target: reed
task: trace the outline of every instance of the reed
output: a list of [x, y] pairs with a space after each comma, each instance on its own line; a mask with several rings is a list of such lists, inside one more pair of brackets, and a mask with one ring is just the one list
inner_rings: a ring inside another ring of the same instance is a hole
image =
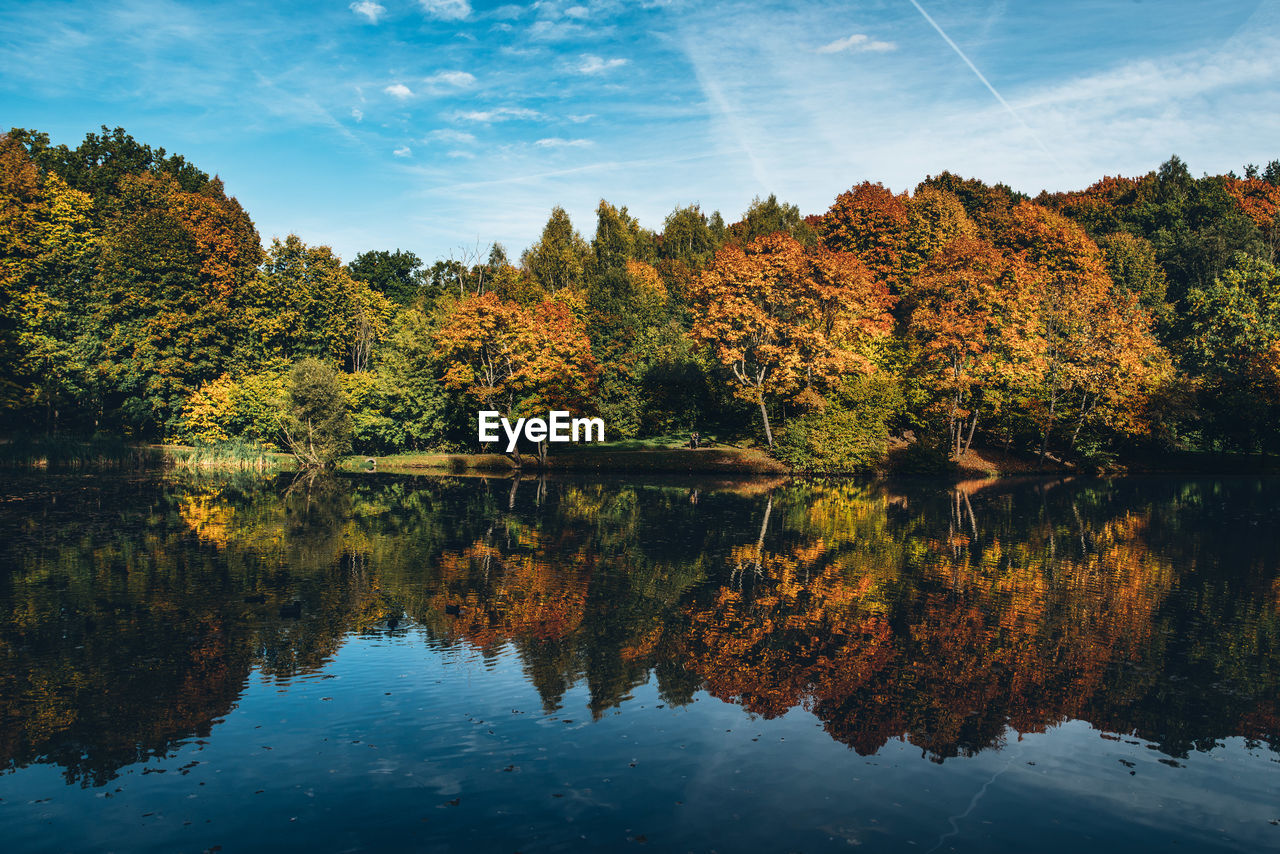
[[97, 435], [87, 438], [61, 434], [20, 435], [0, 443], [0, 466], [43, 469], [139, 469], [156, 465], [160, 459], [160, 452], [152, 447], [128, 442], [117, 436]]
[[244, 471], [273, 472], [279, 470], [281, 463], [281, 456], [257, 444], [238, 440], [231, 440], [226, 442], [191, 446], [167, 446], [162, 450], [169, 468], [190, 471]]

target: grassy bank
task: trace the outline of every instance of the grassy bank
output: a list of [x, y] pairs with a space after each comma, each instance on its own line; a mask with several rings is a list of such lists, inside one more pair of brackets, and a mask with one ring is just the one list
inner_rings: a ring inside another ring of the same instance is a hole
[[[723, 446], [695, 449], [665, 446], [652, 442], [625, 442], [581, 447], [546, 457], [546, 469], [555, 471], [690, 473], [786, 474], [787, 467], [760, 450]], [[344, 462], [343, 469], [354, 471], [370, 470], [400, 472], [424, 471], [439, 472], [509, 472], [515, 468], [514, 460], [502, 454], [401, 454], [375, 458], [351, 457]], [[538, 457], [526, 455], [523, 460], [526, 472], [539, 468]]]

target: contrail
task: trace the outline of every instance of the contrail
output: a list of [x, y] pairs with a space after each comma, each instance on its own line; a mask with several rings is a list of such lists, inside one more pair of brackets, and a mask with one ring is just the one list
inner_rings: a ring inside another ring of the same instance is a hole
[[1064, 166], [1010, 104], [1001, 95], [954, 41], [947, 34], [940, 26], [916, 0], [908, 0], [978, 78], [994, 97], [1006, 110], [1027, 132], [1045, 154], [1061, 169], [1065, 171]]
[[961, 814], [947, 818], [952, 830], [940, 836], [934, 847], [928, 850], [927, 854], [931, 854], [943, 845], [946, 839], [953, 836], [957, 836], [960, 832], [958, 822], [967, 817], [971, 813], [990, 786], [999, 776], [1012, 767], [1013, 761], [1018, 757], [1012, 757], [989, 778], [972, 797], [968, 806]]

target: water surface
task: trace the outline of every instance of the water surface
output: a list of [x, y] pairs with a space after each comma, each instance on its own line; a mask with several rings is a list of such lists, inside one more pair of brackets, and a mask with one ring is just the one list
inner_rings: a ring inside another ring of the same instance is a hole
[[377, 476], [309, 482], [56, 475], [7, 477], [0, 489], [0, 832], [6, 850], [239, 851], [305, 847], [316, 850], [545, 851], [647, 847], [662, 850], [1132, 851], [1162, 849], [1248, 851], [1280, 847], [1280, 484], [1269, 479], [1040, 481], [983, 486], [663, 480], [498, 480]]

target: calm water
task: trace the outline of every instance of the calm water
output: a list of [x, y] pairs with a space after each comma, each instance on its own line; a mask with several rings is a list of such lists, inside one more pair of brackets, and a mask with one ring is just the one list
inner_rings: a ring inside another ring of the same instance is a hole
[[0, 838], [6, 851], [366, 850], [542, 851], [600, 849], [727, 851], [913, 850], [1006, 851], [1264, 850], [1280, 846], [1280, 480], [1147, 479], [1029, 483], [960, 491], [930, 483], [884, 485], [375, 477], [308, 483], [7, 474], [0, 484]]

